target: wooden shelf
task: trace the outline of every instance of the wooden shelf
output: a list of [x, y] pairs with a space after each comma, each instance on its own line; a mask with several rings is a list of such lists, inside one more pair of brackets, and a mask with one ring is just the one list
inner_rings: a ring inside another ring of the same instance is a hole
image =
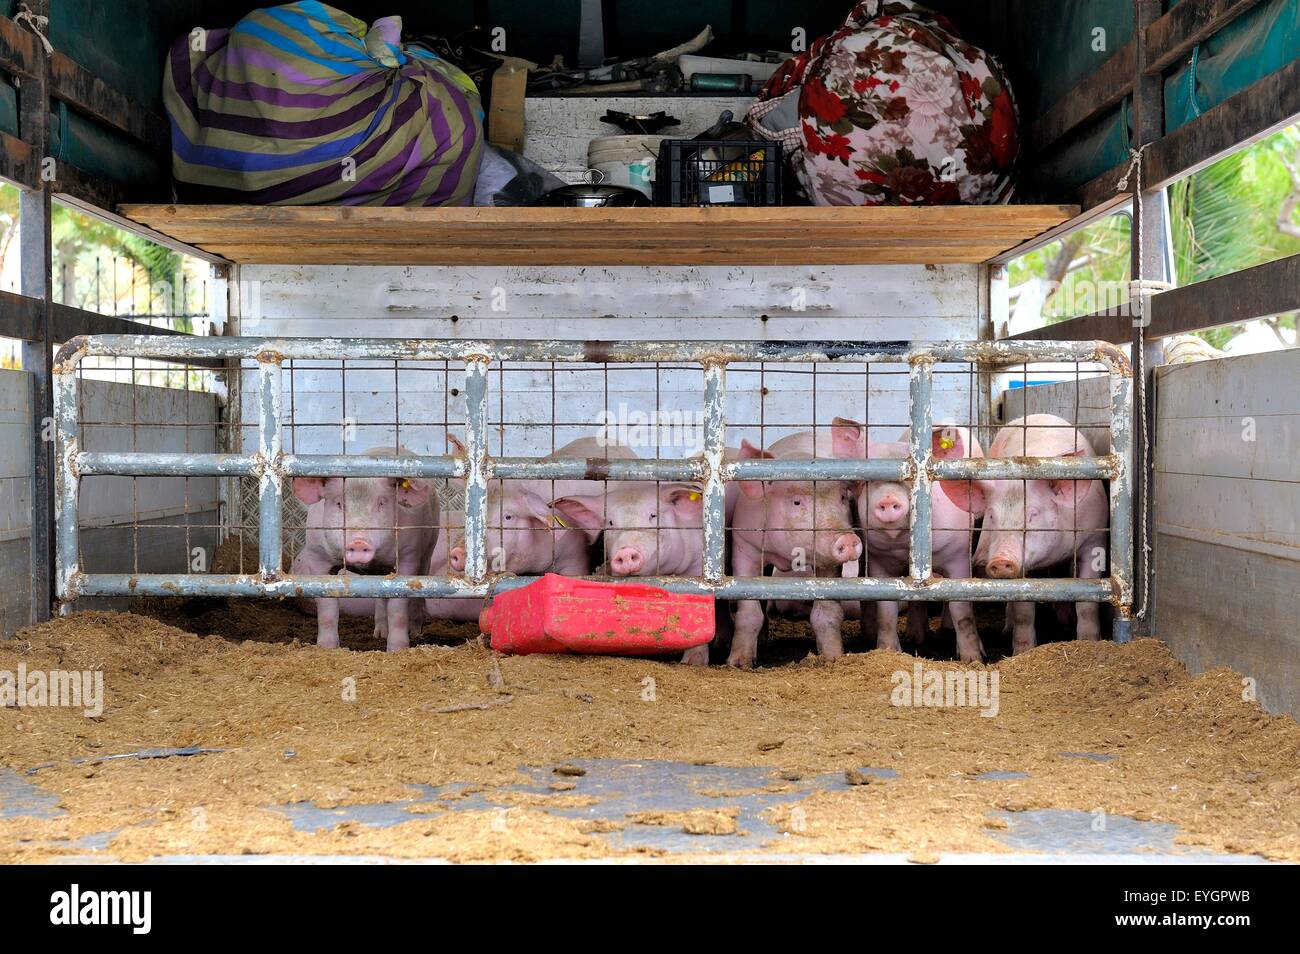
[[299, 207], [190, 205], [123, 205], [120, 214], [155, 231], [241, 264], [536, 265], [778, 265], [982, 263], [1077, 216], [1078, 206], [1040, 205], [938, 207], [632, 208], [614, 209], [518, 208]]

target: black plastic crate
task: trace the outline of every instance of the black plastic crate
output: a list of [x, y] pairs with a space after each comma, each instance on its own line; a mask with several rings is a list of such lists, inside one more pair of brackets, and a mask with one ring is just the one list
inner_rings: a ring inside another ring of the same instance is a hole
[[780, 206], [782, 190], [782, 152], [780, 143], [763, 140], [669, 140], [661, 141], [656, 167], [655, 196], [657, 205], [673, 207], [714, 206]]

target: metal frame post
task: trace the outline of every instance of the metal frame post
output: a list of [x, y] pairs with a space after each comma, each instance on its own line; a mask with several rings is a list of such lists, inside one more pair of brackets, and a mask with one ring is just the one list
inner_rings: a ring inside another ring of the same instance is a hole
[[920, 355], [911, 361], [909, 373], [910, 453], [912, 476], [910, 495], [910, 550], [909, 571], [912, 579], [918, 583], [928, 582], [932, 574], [932, 543], [931, 488], [933, 359]]
[[277, 579], [282, 574], [282, 506], [283, 494], [281, 470], [282, 452], [281, 404], [282, 400], [281, 373], [281, 358], [274, 353], [264, 352], [258, 356], [259, 406], [259, 571], [264, 582]]
[[487, 447], [487, 374], [490, 360], [482, 356], [473, 356], [466, 362], [465, 377], [466, 409], [466, 505], [464, 526], [466, 555], [464, 577], [474, 584], [480, 584], [486, 575], [487, 569], [486, 539], [488, 478]]
[[703, 571], [705, 582], [716, 583], [722, 581], [725, 565], [725, 487], [722, 468], [725, 451], [725, 393], [726, 365], [721, 363], [705, 363], [704, 368], [705, 387], [704, 396], [704, 456], [707, 468], [703, 494]]
[[[1163, 189], [1149, 190], [1142, 179], [1143, 149], [1162, 138], [1164, 131], [1163, 76], [1148, 71], [1147, 29], [1163, 15], [1161, 0], [1134, 0], [1134, 40], [1136, 47], [1133, 99], [1134, 148], [1137, 152], [1130, 184], [1133, 200], [1131, 243], [1131, 277], [1134, 283], [1152, 280], [1165, 280]], [[1148, 635], [1151, 569], [1150, 560], [1152, 503], [1149, 484], [1152, 462], [1149, 422], [1151, 373], [1145, 331], [1150, 319], [1150, 299], [1138, 285], [1137, 318], [1132, 332], [1133, 402], [1134, 419], [1132, 493], [1136, 535], [1132, 581], [1132, 602], [1139, 635]]]
[[[19, 131], [36, 160], [39, 185], [35, 188], [20, 187], [19, 211], [20, 233], [20, 292], [41, 302], [40, 335], [36, 340], [24, 342], [22, 353], [23, 370], [29, 372], [31, 382], [32, 442], [30, 566], [31, 575], [30, 612], [32, 623], [49, 619], [54, 598], [54, 504], [53, 449], [49, 427], [53, 414], [51, 385], [53, 348], [52, 319], [51, 204], [47, 163], [50, 156], [49, 59], [41, 42], [32, 45], [36, 59], [31, 75], [19, 78]], [[35, 16], [49, 16], [49, 0], [30, 0], [29, 8]]]

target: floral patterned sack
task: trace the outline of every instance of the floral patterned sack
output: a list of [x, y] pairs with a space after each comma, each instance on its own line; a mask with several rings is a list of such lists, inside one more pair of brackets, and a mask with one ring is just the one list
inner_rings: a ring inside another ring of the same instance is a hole
[[1019, 147], [1015, 102], [1001, 67], [990, 55], [962, 40], [948, 19], [911, 0], [862, 0], [838, 31], [816, 40], [808, 51], [791, 59], [768, 81], [746, 119], [759, 135], [785, 142], [795, 171], [810, 199], [817, 205], [843, 205], [997, 203], [1008, 198]]

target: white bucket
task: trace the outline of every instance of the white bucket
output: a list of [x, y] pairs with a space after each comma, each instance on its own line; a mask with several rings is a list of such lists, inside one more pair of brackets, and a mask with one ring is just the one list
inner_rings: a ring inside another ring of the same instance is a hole
[[660, 142], [667, 137], [654, 135], [620, 135], [594, 138], [589, 144], [588, 157], [588, 166], [602, 173], [605, 184], [634, 188], [651, 198], [655, 164]]

